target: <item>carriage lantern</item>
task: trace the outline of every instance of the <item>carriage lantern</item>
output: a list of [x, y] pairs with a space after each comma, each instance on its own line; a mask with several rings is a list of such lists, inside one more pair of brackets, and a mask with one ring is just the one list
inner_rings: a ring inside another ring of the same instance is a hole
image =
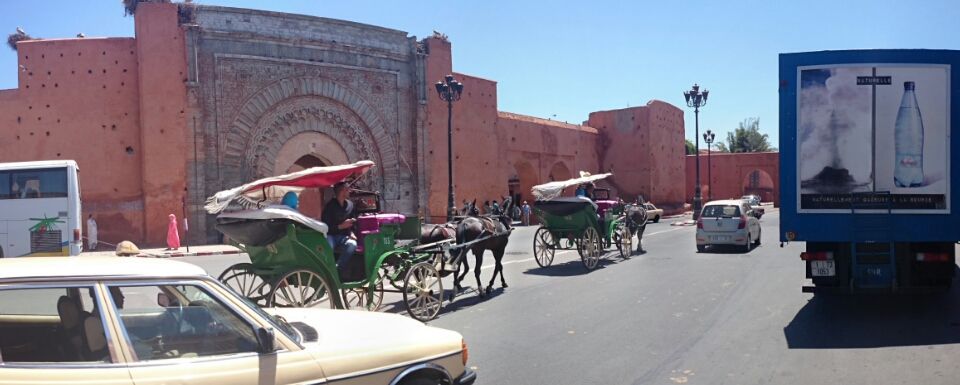
[[452, 221], [455, 214], [455, 204], [453, 182], [452, 141], [452, 103], [460, 99], [463, 89], [463, 84], [454, 79], [453, 75], [446, 75], [443, 81], [439, 81], [435, 85], [439, 97], [443, 100], [447, 102], [448, 110], [448, 192], [447, 221]]

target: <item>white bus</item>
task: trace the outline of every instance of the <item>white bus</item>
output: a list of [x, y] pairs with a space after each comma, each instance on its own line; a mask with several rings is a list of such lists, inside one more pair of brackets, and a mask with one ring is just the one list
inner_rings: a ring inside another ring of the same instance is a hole
[[70, 160], [0, 163], [0, 257], [79, 255], [82, 247], [81, 228], [81, 205], [77, 162]]

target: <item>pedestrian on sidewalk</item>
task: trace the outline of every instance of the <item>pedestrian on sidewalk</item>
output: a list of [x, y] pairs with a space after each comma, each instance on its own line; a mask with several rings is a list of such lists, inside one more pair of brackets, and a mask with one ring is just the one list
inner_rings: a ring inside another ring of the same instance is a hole
[[169, 214], [168, 216], [169, 220], [168, 225], [168, 229], [166, 241], [167, 243], [167, 250], [178, 250], [180, 247], [180, 240], [178, 232], [178, 225], [177, 220], [175, 214]]
[[531, 208], [526, 200], [525, 202], [524, 200], [522, 207], [522, 222], [524, 226], [529, 226], [530, 224], [530, 220]]
[[98, 230], [97, 223], [90, 213], [86, 222], [87, 228], [87, 240], [88, 250], [93, 251], [97, 249], [98, 243]]

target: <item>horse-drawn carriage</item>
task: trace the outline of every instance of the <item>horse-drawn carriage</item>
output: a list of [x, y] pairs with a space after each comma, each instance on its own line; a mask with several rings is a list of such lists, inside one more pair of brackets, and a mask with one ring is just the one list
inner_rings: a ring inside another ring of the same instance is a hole
[[[327, 306], [331, 308], [376, 310], [381, 306], [385, 292], [401, 292], [409, 314], [420, 321], [432, 320], [439, 313], [444, 293], [441, 278], [456, 268], [456, 261], [449, 261], [447, 250], [452, 240], [419, 245], [420, 221], [416, 216], [380, 212], [380, 194], [355, 190], [351, 201], [358, 218], [354, 226], [358, 247], [348, 266], [337, 266], [334, 251], [326, 239], [327, 224], [308, 217], [289, 207], [275, 204], [288, 191], [297, 192], [305, 188], [326, 188], [338, 182], [359, 178], [375, 164], [370, 161], [361, 161], [353, 164], [329, 167], [316, 167], [285, 175], [261, 179], [233, 189], [222, 191], [207, 200], [206, 210], [212, 214], [219, 213], [216, 228], [249, 256], [250, 262], [239, 263], [229, 267], [219, 276], [219, 280], [260, 306], [287, 307]], [[385, 289], [385, 282], [390, 284], [395, 290]]]
[[533, 209], [541, 224], [534, 237], [534, 257], [539, 266], [544, 267], [551, 266], [557, 249], [571, 250], [576, 249], [585, 268], [592, 270], [597, 267], [600, 259], [608, 248], [615, 246], [622, 258], [628, 258], [632, 251], [632, 241], [636, 226], [626, 214], [627, 206], [622, 201], [610, 199], [608, 189], [595, 189], [593, 199], [586, 197], [560, 197], [565, 188], [588, 184], [609, 177], [609, 174], [590, 175], [563, 181], [556, 181], [532, 187], [536, 199]]

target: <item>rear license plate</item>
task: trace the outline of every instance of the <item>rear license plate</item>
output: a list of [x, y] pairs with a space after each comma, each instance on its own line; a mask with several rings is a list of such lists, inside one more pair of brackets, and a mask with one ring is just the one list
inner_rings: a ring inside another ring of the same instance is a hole
[[811, 261], [811, 275], [819, 277], [822, 276], [836, 276], [835, 267], [835, 261], [831, 260], [825, 260], [823, 261]]
[[713, 236], [712, 239], [713, 241], [718, 242], [729, 242], [731, 238], [729, 237], [731, 236]]

